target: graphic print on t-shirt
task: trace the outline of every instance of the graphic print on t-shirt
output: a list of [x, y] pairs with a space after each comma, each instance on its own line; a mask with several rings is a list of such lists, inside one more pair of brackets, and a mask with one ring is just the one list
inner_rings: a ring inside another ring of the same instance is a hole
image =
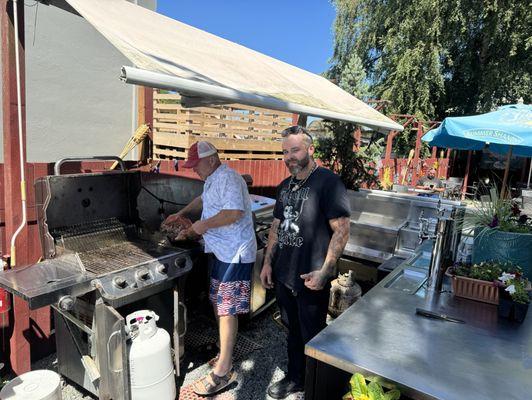
[[281, 249], [285, 246], [294, 247], [301, 247], [303, 244], [303, 238], [300, 234], [300, 228], [298, 224], [298, 221], [303, 211], [303, 206], [309, 195], [309, 187], [307, 187], [294, 191], [289, 188], [286, 188], [281, 191], [280, 200], [284, 206], [283, 211], [283, 220], [279, 226], [278, 233], [278, 244]]

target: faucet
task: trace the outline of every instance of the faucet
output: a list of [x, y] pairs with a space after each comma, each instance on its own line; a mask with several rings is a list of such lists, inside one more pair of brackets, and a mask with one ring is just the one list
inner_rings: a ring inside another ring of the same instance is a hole
[[[418, 219], [420, 223], [420, 229], [418, 233], [418, 240], [419, 238], [418, 244], [421, 244], [424, 240], [431, 239], [435, 239], [438, 237], [434, 233], [430, 233], [429, 230], [430, 223], [430, 219], [424, 217], [424, 210], [421, 210], [420, 214]], [[443, 217], [444, 219], [445, 208], [442, 206], [441, 199], [439, 199], [437, 209], [437, 216], [436, 218], [438, 223]]]
[[421, 210], [420, 217], [419, 215], [420, 228], [418, 234], [418, 240], [419, 238], [418, 244], [422, 244], [424, 240], [436, 238], [433, 234], [428, 233], [429, 227], [429, 218], [424, 218], [424, 210]]
[[438, 221], [436, 229], [436, 235], [433, 235], [435, 239], [432, 251], [429, 269], [427, 279], [427, 289], [439, 292], [442, 288], [444, 268], [444, 262], [448, 259], [451, 241], [452, 220], [448, 218], [438, 218]]
[[449, 218], [444, 217], [445, 210], [439, 199], [437, 210], [437, 222], [435, 232], [429, 232], [430, 219], [424, 217], [424, 210], [422, 210], [419, 217], [420, 227], [418, 235], [420, 244], [425, 240], [434, 240], [427, 280], [427, 289], [430, 291], [440, 291], [442, 287], [444, 267], [444, 263], [447, 258], [451, 243], [451, 232], [453, 228], [453, 215]]

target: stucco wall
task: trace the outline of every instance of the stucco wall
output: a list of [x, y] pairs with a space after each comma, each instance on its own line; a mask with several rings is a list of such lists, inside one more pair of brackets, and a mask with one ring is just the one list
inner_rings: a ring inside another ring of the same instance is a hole
[[[57, 7], [40, 4], [36, 7], [32, 1], [27, 1], [25, 8], [26, 54], [27, 147], [28, 162], [47, 162], [71, 156], [118, 155], [132, 133], [133, 87], [118, 80], [121, 66], [132, 64], [81, 17]], [[139, 4], [155, 10], [157, 0], [138, 0]], [[0, 151], [0, 161], [4, 157]]]

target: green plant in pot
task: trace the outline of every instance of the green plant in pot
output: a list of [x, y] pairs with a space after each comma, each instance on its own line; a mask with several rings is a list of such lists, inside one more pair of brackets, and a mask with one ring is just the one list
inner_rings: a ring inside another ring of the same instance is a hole
[[489, 196], [484, 196], [478, 201], [473, 204], [473, 209], [466, 212], [463, 223], [464, 230], [474, 233], [474, 240], [472, 262], [477, 264], [483, 261], [492, 260], [501, 261], [509, 261], [522, 267], [524, 276], [532, 280], [532, 219], [522, 212], [517, 202], [508, 198], [500, 198], [497, 190], [492, 189]]
[[521, 274], [521, 269], [517, 266], [510, 262], [501, 262], [494, 260], [489, 261], [483, 261], [477, 264], [456, 263], [448, 269], [447, 274], [451, 279], [453, 295], [492, 304], [499, 304], [499, 290], [496, 284], [497, 279], [504, 273], [516, 273]]
[[381, 384], [375, 381], [368, 381], [361, 373], [355, 373], [351, 378], [349, 382], [350, 391], [342, 397], [342, 400], [398, 400], [401, 396], [399, 390], [393, 389], [385, 392]]
[[512, 273], [502, 273], [498, 278], [496, 283], [499, 288], [499, 306], [498, 308], [499, 316], [522, 323], [526, 316], [530, 302], [531, 286], [529, 281], [521, 275], [519, 271]]

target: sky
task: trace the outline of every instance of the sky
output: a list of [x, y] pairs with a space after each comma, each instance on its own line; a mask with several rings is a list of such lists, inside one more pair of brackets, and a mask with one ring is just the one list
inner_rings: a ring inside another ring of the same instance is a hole
[[332, 54], [333, 37], [332, 26], [336, 12], [329, 0], [186, 0], [157, 0], [157, 12], [237, 43], [314, 73], [321, 73], [328, 69], [328, 61]]

